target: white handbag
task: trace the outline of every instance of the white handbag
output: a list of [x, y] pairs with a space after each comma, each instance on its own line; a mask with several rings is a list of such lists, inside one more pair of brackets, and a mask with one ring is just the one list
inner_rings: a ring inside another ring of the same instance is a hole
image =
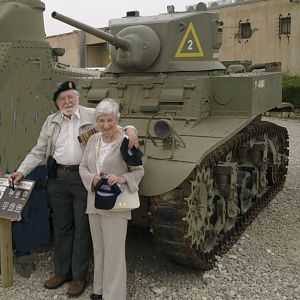
[[114, 206], [111, 210], [115, 211], [119, 211], [119, 212], [132, 210], [138, 208], [140, 205], [139, 195], [138, 192], [136, 192], [130, 193], [127, 187], [127, 185], [124, 190], [117, 198], [116, 202]]

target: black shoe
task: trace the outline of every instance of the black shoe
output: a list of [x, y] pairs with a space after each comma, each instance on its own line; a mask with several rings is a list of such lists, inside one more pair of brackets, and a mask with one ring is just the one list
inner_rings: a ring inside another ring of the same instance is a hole
[[95, 300], [102, 299], [102, 295], [99, 295], [94, 293], [90, 295], [90, 299]]

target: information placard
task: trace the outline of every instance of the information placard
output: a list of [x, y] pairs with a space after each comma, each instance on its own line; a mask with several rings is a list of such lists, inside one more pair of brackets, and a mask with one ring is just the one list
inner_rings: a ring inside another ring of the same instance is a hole
[[20, 220], [22, 211], [33, 189], [35, 182], [31, 180], [21, 180], [18, 184], [13, 187], [10, 186], [8, 178], [4, 177], [0, 177], [0, 217], [14, 221]]

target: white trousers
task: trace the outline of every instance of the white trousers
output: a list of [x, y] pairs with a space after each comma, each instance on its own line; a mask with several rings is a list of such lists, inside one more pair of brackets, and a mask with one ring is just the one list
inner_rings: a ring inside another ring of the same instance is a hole
[[105, 216], [98, 214], [89, 214], [89, 221], [93, 244], [94, 256], [94, 293], [101, 294], [104, 300], [126, 300], [126, 266], [125, 247], [127, 231], [127, 226], [128, 220], [124, 218]]

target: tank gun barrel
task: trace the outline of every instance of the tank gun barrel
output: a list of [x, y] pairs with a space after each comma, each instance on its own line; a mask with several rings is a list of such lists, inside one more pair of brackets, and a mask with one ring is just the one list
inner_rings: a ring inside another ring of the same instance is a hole
[[66, 16], [54, 11], [51, 15], [52, 17], [53, 18], [72, 26], [100, 38], [115, 46], [120, 48], [123, 50], [128, 50], [129, 48], [129, 42], [127, 39], [111, 34], [99, 29], [90, 26]]

